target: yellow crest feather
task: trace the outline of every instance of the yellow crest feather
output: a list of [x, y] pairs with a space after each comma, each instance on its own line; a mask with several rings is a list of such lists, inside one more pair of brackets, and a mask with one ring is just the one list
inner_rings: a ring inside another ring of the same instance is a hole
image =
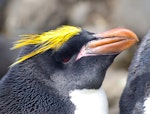
[[32, 52], [17, 59], [17, 61], [10, 66], [13, 66], [36, 55], [44, 52], [50, 49], [52, 49], [56, 51], [57, 50], [67, 41], [72, 37], [75, 35], [79, 34], [81, 32], [81, 28], [79, 28], [72, 26], [63, 26], [54, 30], [51, 30], [47, 32], [42, 33], [42, 34], [26, 35], [21, 35], [24, 37], [20, 40], [16, 41], [14, 45], [11, 49], [16, 49], [24, 46], [31, 45], [37, 45], [37, 48], [33, 51]]

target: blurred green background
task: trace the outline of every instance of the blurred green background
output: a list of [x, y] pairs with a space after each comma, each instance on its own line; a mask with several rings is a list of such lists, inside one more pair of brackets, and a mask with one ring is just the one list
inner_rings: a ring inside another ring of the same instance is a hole
[[[10, 64], [14, 62], [16, 57], [19, 50], [10, 51], [10, 47], [12, 47], [12, 42], [17, 40], [21, 34], [27, 34], [40, 33], [56, 27], [62, 25], [70, 25], [79, 26], [83, 28], [92, 32], [101, 32], [112, 28], [121, 27], [129, 28], [135, 32], [142, 41], [143, 36], [147, 33], [150, 27], [150, 0], [0, 0], [0, 60], [0, 78], [8, 71]], [[115, 62], [109, 69], [103, 84], [103, 88], [105, 89], [108, 96], [110, 108], [110, 114], [118, 114], [118, 106], [119, 98], [126, 82], [127, 74], [128, 67], [130, 63], [134, 53], [138, 46], [138, 44], [119, 55], [115, 60]]]

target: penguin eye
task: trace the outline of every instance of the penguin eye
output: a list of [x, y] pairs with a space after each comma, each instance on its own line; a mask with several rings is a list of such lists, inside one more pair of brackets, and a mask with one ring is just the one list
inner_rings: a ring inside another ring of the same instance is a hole
[[69, 62], [70, 58], [65, 58], [61, 61], [64, 63], [65, 63]]

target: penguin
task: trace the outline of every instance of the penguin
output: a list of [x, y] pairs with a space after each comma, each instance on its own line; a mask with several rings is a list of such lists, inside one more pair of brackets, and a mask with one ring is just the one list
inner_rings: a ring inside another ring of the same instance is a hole
[[79, 27], [77, 27], [66, 25], [67, 26], [62, 26], [50, 31], [39, 34], [27, 35], [22, 35], [23, 38], [14, 43], [13, 49], [15, 49], [23, 47], [16, 61], [10, 67], [8, 73], [4, 76], [0, 82], [0, 113], [3, 114], [108, 114], [108, 105], [106, 96], [104, 92], [101, 88], [102, 83], [104, 79], [106, 71], [113, 61], [116, 56], [121, 52], [126, 49], [130, 47], [138, 41], [136, 34], [131, 31], [127, 29], [119, 28], [115, 29], [99, 34], [93, 33]]
[[136, 53], [135, 54], [131, 64], [129, 68], [129, 72], [126, 85], [124, 90], [121, 96], [120, 101], [120, 114], [150, 114], [150, 30], [145, 37], [143, 39]]

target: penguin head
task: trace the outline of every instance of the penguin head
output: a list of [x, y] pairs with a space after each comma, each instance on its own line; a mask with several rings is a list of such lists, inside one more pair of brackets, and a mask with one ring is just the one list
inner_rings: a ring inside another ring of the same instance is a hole
[[[18, 59], [11, 67], [15, 67], [20, 66], [21, 68], [26, 67], [30, 67], [34, 73], [34, 68], [39, 69], [37, 70], [42, 74], [36, 76], [40, 77], [48, 86], [52, 86], [62, 92], [67, 92], [71, 90], [78, 89], [95, 89], [100, 88], [104, 78], [106, 71], [113, 61], [114, 59], [119, 53], [128, 48], [138, 41], [137, 37], [132, 31], [125, 29], [121, 28], [115, 29], [99, 34], [92, 33], [77, 27], [69, 26], [63, 26], [63, 27], [44, 33], [40, 35], [25, 35], [25, 39], [20, 40], [15, 44], [14, 49], [20, 47], [25, 46]], [[55, 39], [52, 38], [55, 37]]]

